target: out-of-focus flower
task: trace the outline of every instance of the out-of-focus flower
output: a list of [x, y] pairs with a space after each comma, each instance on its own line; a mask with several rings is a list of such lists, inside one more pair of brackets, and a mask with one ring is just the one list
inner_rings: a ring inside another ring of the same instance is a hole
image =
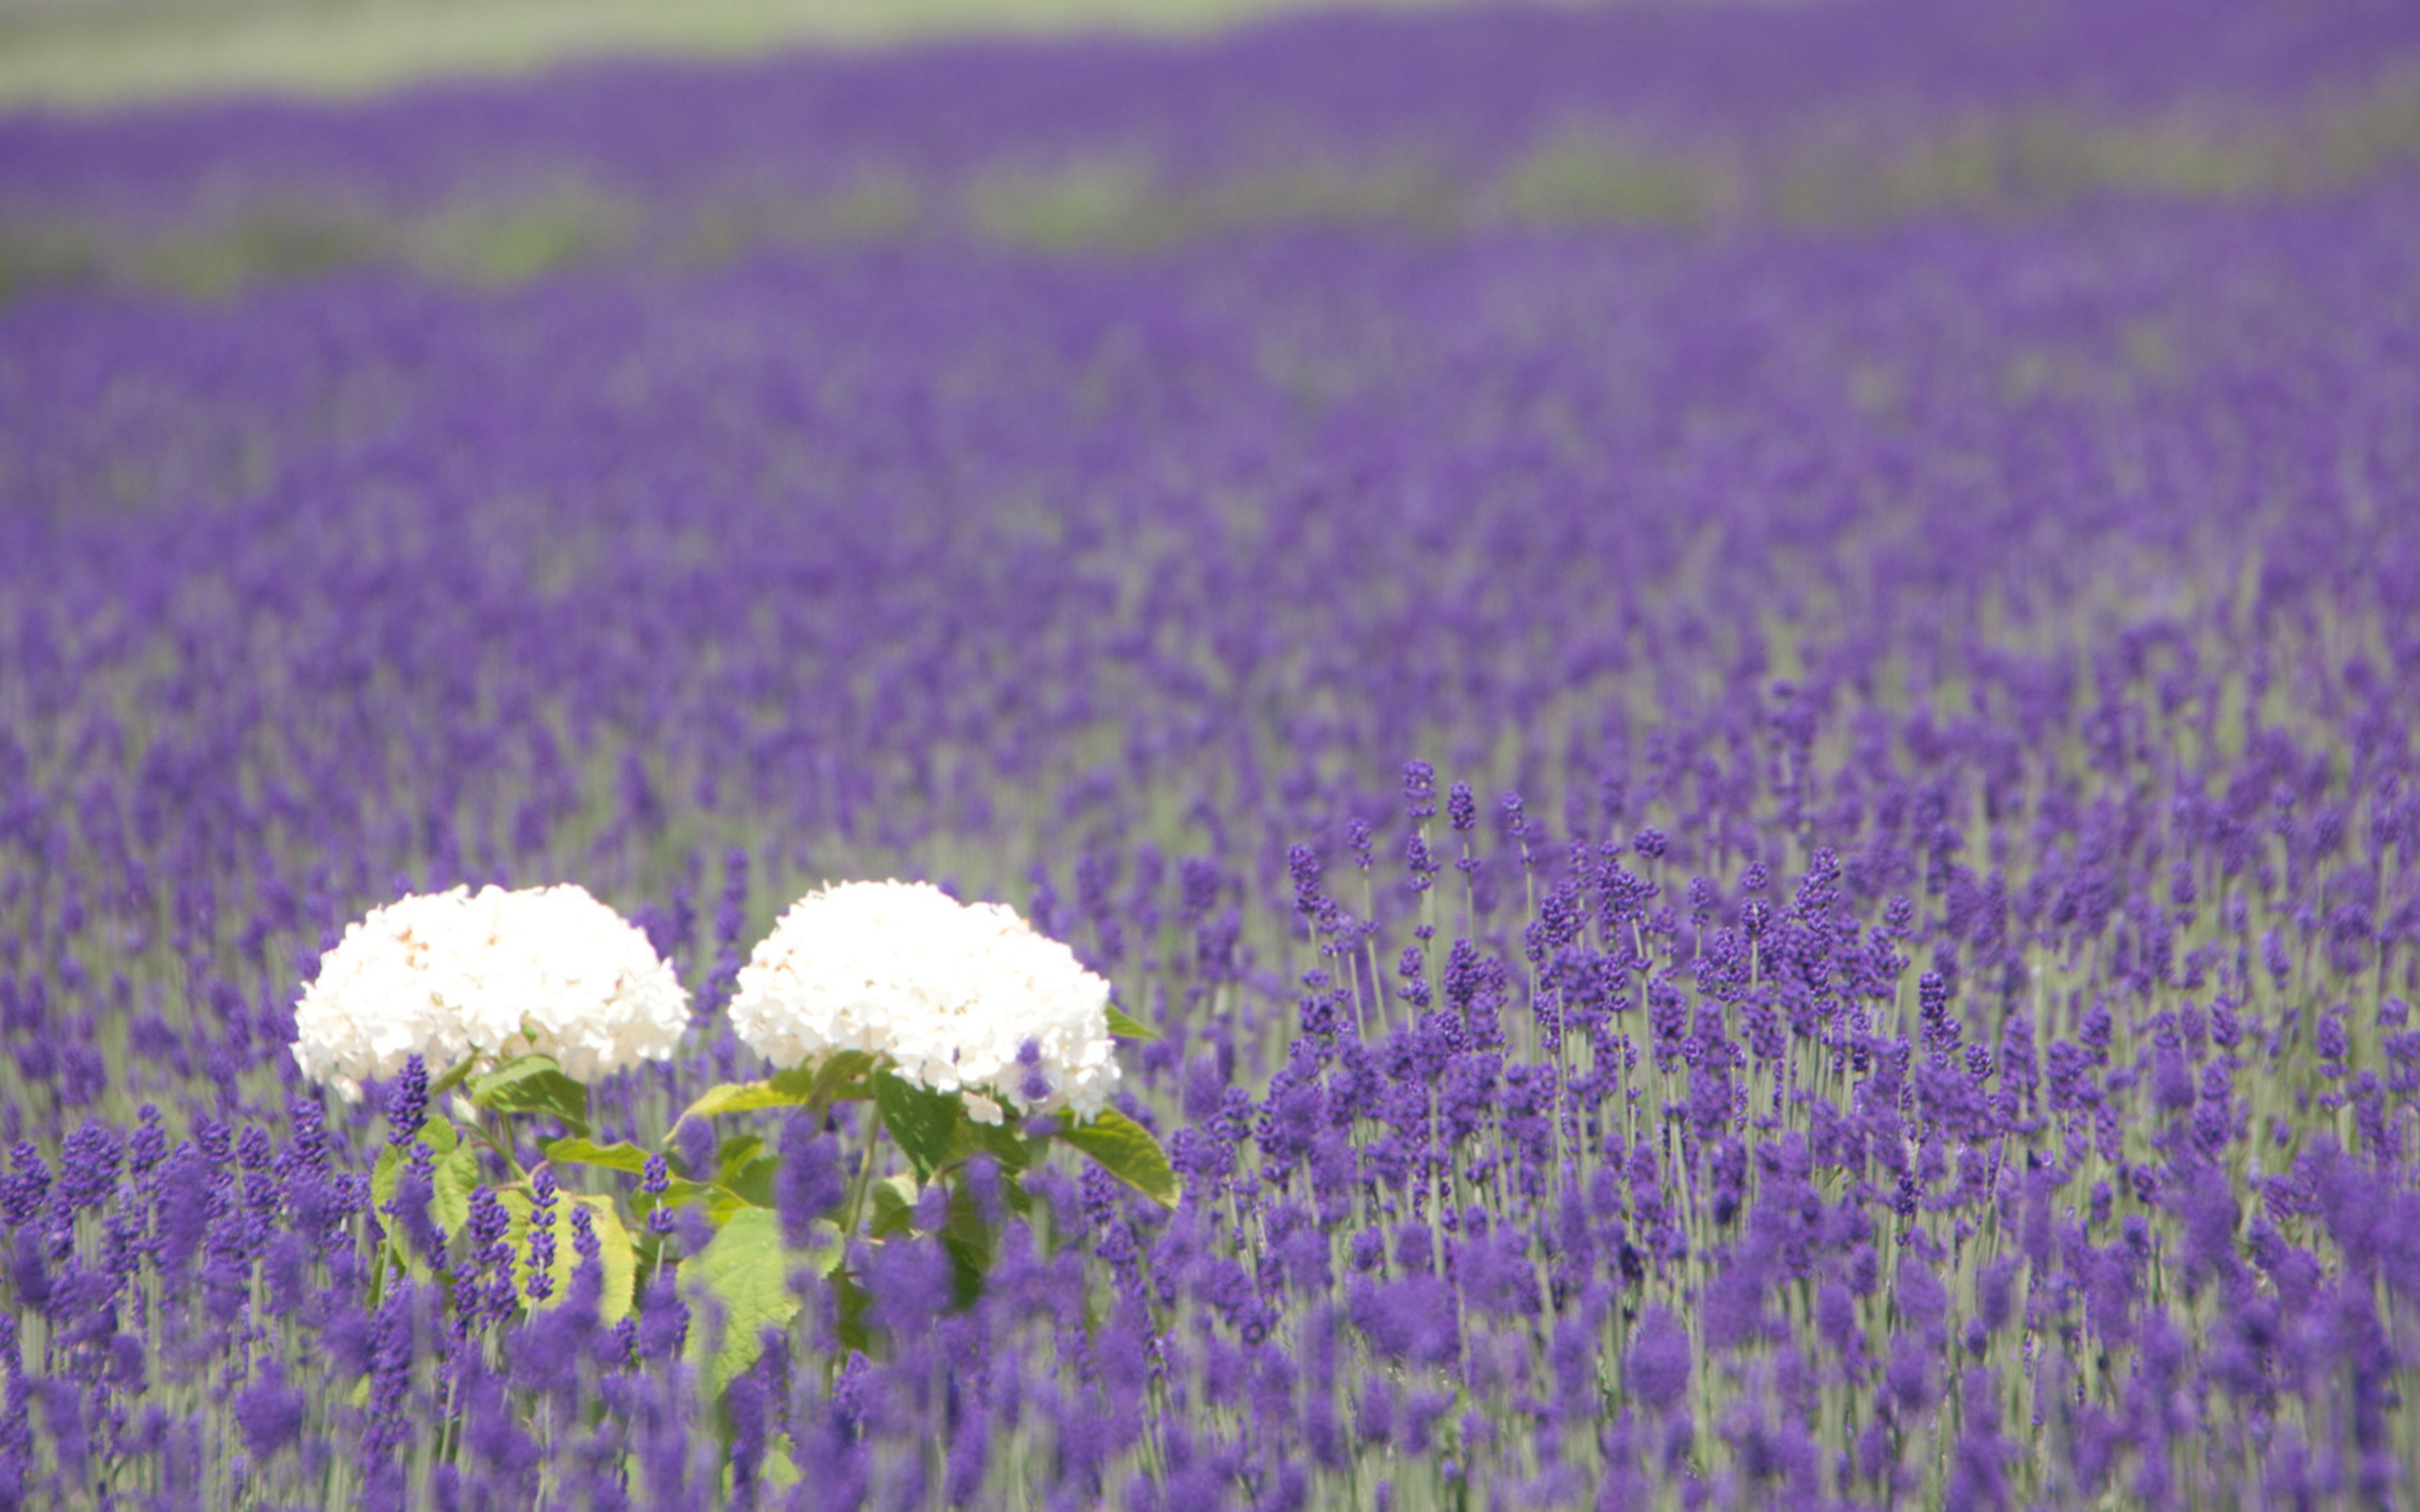
[[782, 1066], [799, 1066], [842, 1049], [885, 1055], [902, 1074], [943, 1092], [968, 1091], [983, 1101], [1031, 1111], [1066, 1108], [1086, 1115], [1101, 1108], [1119, 1076], [1106, 1015], [1111, 986], [1080, 964], [1066, 945], [1037, 933], [1011, 908], [997, 903], [960, 904], [932, 885], [893, 882], [842, 884], [808, 895], [791, 907], [739, 974], [731, 1018], [743, 1041]]
[[586, 1082], [639, 1060], [668, 1058], [687, 1022], [686, 991], [640, 930], [576, 885], [510, 891], [496, 887], [409, 896], [370, 912], [326, 954], [296, 1010], [294, 1056], [304, 1073], [357, 1098], [362, 1078], [390, 1076], [415, 1053], [434, 1069], [534, 1052], [554, 1057], [569, 1075]]

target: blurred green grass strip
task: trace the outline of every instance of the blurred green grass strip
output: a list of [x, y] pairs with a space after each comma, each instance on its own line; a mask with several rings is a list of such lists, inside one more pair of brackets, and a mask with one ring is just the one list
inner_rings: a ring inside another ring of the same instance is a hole
[[161, 233], [18, 215], [0, 223], [0, 301], [46, 285], [125, 287], [207, 299], [261, 283], [365, 266], [403, 267], [441, 280], [501, 285], [573, 266], [620, 262], [670, 270], [845, 245], [947, 237], [1059, 252], [1143, 252], [1263, 227], [1367, 225], [1446, 235], [1494, 226], [1629, 226], [1701, 232], [1774, 224], [1821, 230], [1872, 227], [1930, 215], [2041, 216], [2107, 194], [2228, 202], [2328, 194], [2409, 172], [2420, 160], [2420, 60], [2380, 68], [2368, 82], [2256, 111], [2202, 101], [2141, 121], [2087, 121], [2033, 111], [1983, 116], [1895, 137], [1878, 122], [1841, 119], [1772, 144], [1652, 142], [1610, 122], [1571, 121], [1490, 170], [1456, 177], [1412, 154], [1374, 149], [1354, 163], [1307, 157], [1207, 182], [1175, 182], [1145, 155], [1111, 153], [1050, 163], [1000, 162], [947, 183], [869, 168], [842, 186], [816, 194], [710, 181], [679, 205], [645, 204], [565, 176], [467, 191], [436, 212], [397, 212], [333, 189], [237, 202]]
[[[250, 93], [352, 95], [432, 77], [510, 74], [577, 58], [640, 53], [735, 54], [791, 44], [864, 46], [943, 34], [1028, 34], [1095, 28], [1184, 34], [1283, 9], [1305, 9], [1320, 0], [18, 0], [0, 6], [0, 107], [84, 107]], [[1361, 0], [1359, 4], [1427, 9], [1456, 0]]]

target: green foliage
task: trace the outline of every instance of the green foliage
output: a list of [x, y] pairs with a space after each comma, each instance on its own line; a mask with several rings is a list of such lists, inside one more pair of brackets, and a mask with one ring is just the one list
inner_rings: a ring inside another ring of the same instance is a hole
[[698, 1303], [709, 1303], [720, 1309], [720, 1331], [693, 1326], [688, 1336], [688, 1357], [703, 1377], [709, 1394], [718, 1396], [730, 1381], [752, 1366], [762, 1352], [764, 1330], [787, 1328], [801, 1303], [789, 1281], [793, 1270], [802, 1268], [818, 1275], [830, 1275], [839, 1263], [843, 1246], [838, 1227], [819, 1220], [814, 1243], [804, 1251], [786, 1247], [778, 1216], [767, 1210], [750, 1208], [734, 1214], [707, 1247], [682, 1267], [683, 1279]]
[[589, 1095], [585, 1087], [562, 1072], [551, 1057], [534, 1054], [518, 1057], [470, 1081], [469, 1100], [479, 1108], [505, 1113], [533, 1113], [555, 1117], [576, 1136], [589, 1133], [588, 1115]]
[[996, 1257], [997, 1236], [983, 1218], [971, 1191], [961, 1182], [953, 1187], [944, 1225], [939, 1235], [951, 1263], [954, 1298], [959, 1306], [970, 1305], [981, 1292], [983, 1280]]
[[[836, 1101], [863, 1100], [873, 1095], [871, 1081], [878, 1058], [871, 1053], [859, 1051], [840, 1051], [830, 1055], [814, 1072], [810, 1080], [808, 1101], [811, 1106], [825, 1107]], [[801, 1074], [798, 1070], [778, 1074], [771, 1080], [778, 1086]]]
[[1110, 1108], [1084, 1124], [1063, 1114], [1058, 1138], [1082, 1151], [1111, 1174], [1165, 1206], [1174, 1207], [1181, 1190], [1166, 1153], [1149, 1130], [1117, 1110]]
[[912, 1211], [917, 1194], [917, 1186], [912, 1178], [904, 1174], [884, 1178], [873, 1184], [870, 1193], [872, 1210], [868, 1232], [878, 1240], [908, 1233], [912, 1230]]
[[516, 1256], [514, 1280], [527, 1304], [537, 1311], [561, 1305], [568, 1297], [579, 1261], [574, 1240], [572, 1213], [582, 1207], [591, 1213], [593, 1229], [599, 1243], [604, 1285], [599, 1303], [599, 1315], [608, 1325], [620, 1320], [631, 1309], [636, 1272], [636, 1248], [612, 1197], [559, 1194], [553, 1215], [554, 1254], [548, 1273], [553, 1283], [550, 1297], [542, 1301], [528, 1298], [527, 1259], [533, 1203], [528, 1189], [517, 1185], [498, 1192], [497, 1197], [510, 1218], [505, 1239]]
[[545, 1143], [541, 1146], [547, 1160], [554, 1164], [588, 1165], [619, 1171], [635, 1176], [644, 1174], [648, 1152], [626, 1142], [598, 1145], [585, 1137], [570, 1136]]
[[716, 1183], [674, 1179], [664, 1194], [655, 1194], [640, 1192], [633, 1194], [633, 1211], [642, 1219], [658, 1208], [678, 1209], [695, 1204], [701, 1205], [709, 1221], [718, 1227], [741, 1211], [763, 1206]]
[[927, 1180], [958, 1153], [956, 1135], [965, 1114], [959, 1095], [938, 1092], [888, 1071], [877, 1071], [873, 1077], [874, 1100], [881, 1123], [911, 1163], [920, 1180]]
[[469, 1215], [471, 1194], [482, 1182], [477, 1150], [467, 1143], [458, 1144], [436, 1163], [433, 1183], [434, 1192], [430, 1210], [433, 1220], [450, 1235], [462, 1233]]
[[[396, 1186], [407, 1160], [406, 1147], [390, 1143], [380, 1152], [373, 1164], [370, 1187], [372, 1211], [382, 1211], [391, 1202]], [[415, 1135], [412, 1144], [428, 1147], [434, 1152], [440, 1149], [440, 1137], [432, 1131], [442, 1128], [442, 1149], [449, 1152], [455, 1142], [451, 1125], [433, 1120]]]
[[[395, 1190], [409, 1160], [409, 1148], [424, 1147], [431, 1152], [436, 1195], [431, 1208], [439, 1225], [457, 1232], [467, 1211], [468, 1193], [477, 1184], [478, 1173], [475, 1151], [460, 1142], [459, 1131], [448, 1121], [434, 1118], [424, 1125], [408, 1146], [388, 1145], [374, 1162], [371, 1183], [372, 1207], [382, 1211], [393, 1200]], [[459, 1211], [449, 1208], [454, 1194], [458, 1192]]]
[[1161, 1040], [1162, 1036], [1156, 1028], [1111, 1005], [1107, 1010], [1108, 1026], [1111, 1034], [1117, 1039], [1149, 1042]]
[[[1019, 1175], [1030, 1167], [1038, 1158], [1045, 1141], [1028, 1139], [1005, 1124], [983, 1124], [968, 1119], [959, 1125], [957, 1137], [961, 1159], [981, 1152], [993, 1155], [1011, 1176]], [[1021, 1196], [1021, 1189], [1010, 1188]]]
[[872, 1094], [867, 1082], [876, 1058], [866, 1052], [843, 1051], [828, 1056], [819, 1066], [794, 1068], [759, 1082], [717, 1084], [698, 1097], [674, 1120], [673, 1128], [691, 1118], [797, 1106], [826, 1107], [835, 1101], [860, 1100]]
[[719, 1152], [717, 1184], [758, 1207], [772, 1207], [771, 1182], [779, 1159], [759, 1135], [743, 1133], [724, 1141]]
[[[968, 1115], [964, 1094], [935, 1091], [860, 1052], [843, 1052], [760, 1081], [717, 1085], [691, 1104], [677, 1120], [803, 1108], [820, 1111], [841, 1100], [871, 1099], [876, 1131], [889, 1134], [909, 1169], [888, 1176], [867, 1167], [845, 1221], [877, 1244], [925, 1235], [945, 1248], [958, 1304], [973, 1302], [997, 1256], [998, 1237], [964, 1177], [968, 1163], [987, 1155], [999, 1164], [1001, 1199], [1016, 1213], [1033, 1209], [1021, 1180], [1057, 1138], [1157, 1201], [1173, 1205], [1179, 1187], [1166, 1155], [1149, 1130], [1115, 1109], [1033, 1136], [1012, 1122], [979, 1123]], [[814, 1243], [802, 1252], [786, 1247], [772, 1194], [781, 1155], [766, 1128], [735, 1130], [718, 1141], [707, 1169], [687, 1170], [660, 1193], [628, 1193], [634, 1222], [664, 1207], [701, 1211], [716, 1230], [704, 1248], [680, 1262], [677, 1245], [647, 1232], [637, 1244], [616, 1197], [563, 1193], [556, 1211], [551, 1296], [536, 1306], [561, 1306], [578, 1266], [571, 1214], [589, 1210], [605, 1261], [604, 1316], [611, 1322], [628, 1314], [640, 1267], [678, 1263], [684, 1288], [716, 1309], [723, 1327], [692, 1330], [691, 1356], [714, 1394], [759, 1357], [765, 1329], [787, 1327], [801, 1304], [790, 1280], [803, 1271], [829, 1280], [843, 1340], [870, 1348], [862, 1292], [839, 1265], [850, 1232], [829, 1220], [817, 1220]], [[588, 1135], [589, 1094], [547, 1057], [518, 1057], [467, 1083], [472, 1103], [495, 1113], [534, 1113], [560, 1121], [574, 1131], [541, 1145], [548, 1162], [645, 1176], [651, 1152], [631, 1142], [600, 1143]], [[480, 1172], [478, 1152], [460, 1130], [441, 1119], [422, 1131], [437, 1169], [436, 1220], [451, 1231], [462, 1228]], [[527, 1257], [532, 1200], [525, 1178], [497, 1193], [510, 1219], [507, 1239], [517, 1256]], [[390, 1148], [381, 1158], [372, 1186], [379, 1202], [389, 1201], [406, 1154]], [[937, 1183], [946, 1195], [936, 1228], [920, 1228], [917, 1205]], [[1122, 1036], [1157, 1038], [1152, 1028], [1113, 1010], [1112, 1027]]]

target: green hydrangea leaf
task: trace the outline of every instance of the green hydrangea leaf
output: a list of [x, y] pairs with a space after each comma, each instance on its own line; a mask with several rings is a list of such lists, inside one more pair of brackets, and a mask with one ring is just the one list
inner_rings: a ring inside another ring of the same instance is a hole
[[801, 1305], [789, 1283], [789, 1257], [783, 1246], [779, 1217], [769, 1211], [752, 1209], [735, 1214], [707, 1247], [682, 1267], [682, 1279], [700, 1303], [718, 1304], [721, 1327], [714, 1329], [701, 1315], [689, 1330], [687, 1351], [691, 1364], [703, 1375], [709, 1396], [718, 1396], [731, 1381], [748, 1369], [761, 1354], [766, 1328], [786, 1329]]
[[1107, 1008], [1108, 1028], [1113, 1037], [1123, 1040], [1145, 1041], [1157, 1041], [1163, 1038], [1156, 1028], [1112, 1005]]
[[952, 1269], [954, 1299], [959, 1306], [970, 1305], [980, 1293], [982, 1281], [996, 1256], [997, 1239], [964, 1182], [953, 1184], [946, 1219], [941, 1237]]
[[1082, 1124], [1064, 1114], [1058, 1138], [1082, 1151], [1111, 1174], [1165, 1206], [1174, 1207], [1181, 1190], [1167, 1154], [1148, 1129], [1115, 1108], [1107, 1108]]
[[599, 1145], [584, 1137], [569, 1136], [543, 1143], [542, 1150], [551, 1163], [587, 1165], [615, 1170], [637, 1176], [644, 1176], [648, 1153], [637, 1145], [624, 1142]]
[[[1034, 1147], [1010, 1123], [983, 1124], [969, 1118], [958, 1129], [958, 1155], [970, 1156], [979, 1151], [991, 1153], [1011, 1176], [1022, 1173], [1031, 1165], [1036, 1154]], [[1017, 1119], [1018, 1115], [1011, 1111], [1007, 1114], [1007, 1119]]]
[[734, 1136], [723, 1141], [718, 1153], [717, 1183], [759, 1207], [772, 1206], [771, 1180], [779, 1160], [761, 1137], [752, 1133]]
[[500, 1112], [543, 1114], [558, 1118], [575, 1136], [588, 1134], [588, 1090], [562, 1071], [552, 1057], [534, 1054], [519, 1057], [469, 1082], [469, 1097], [474, 1106]]
[[793, 1068], [762, 1081], [719, 1084], [704, 1091], [674, 1120], [673, 1128], [687, 1119], [796, 1106], [826, 1106], [835, 1101], [860, 1100], [872, 1094], [868, 1079], [877, 1058], [865, 1051], [836, 1051], [817, 1066]]
[[[873, 1095], [870, 1080], [878, 1061], [874, 1054], [859, 1051], [839, 1051], [832, 1054], [807, 1076], [807, 1102], [821, 1108], [838, 1101], [862, 1100]], [[778, 1085], [800, 1075], [804, 1068], [776, 1075], [772, 1080]]]
[[717, 1184], [674, 1179], [664, 1194], [636, 1193], [632, 1198], [634, 1211], [642, 1218], [658, 1207], [678, 1208], [695, 1203], [703, 1205], [709, 1220], [718, 1227], [739, 1211], [766, 1206], [750, 1202], [740, 1194]]
[[618, 1321], [631, 1310], [636, 1269], [635, 1246], [610, 1196], [558, 1194], [551, 1226], [554, 1237], [553, 1257], [548, 1272], [552, 1283], [549, 1297], [540, 1301], [529, 1297], [528, 1242], [533, 1203], [527, 1188], [515, 1185], [496, 1193], [509, 1219], [505, 1237], [514, 1255], [513, 1281], [526, 1305], [536, 1311], [559, 1306], [568, 1297], [579, 1260], [574, 1242], [573, 1211], [584, 1208], [590, 1212], [593, 1231], [599, 1243], [603, 1285], [599, 1300], [599, 1316], [607, 1325]]
[[955, 1137], [964, 1111], [958, 1096], [935, 1091], [887, 1071], [873, 1074], [874, 1103], [882, 1123], [915, 1168], [919, 1180], [927, 1179], [953, 1157]]
[[[408, 1160], [407, 1147], [389, 1144], [383, 1149], [373, 1165], [371, 1187], [373, 1209], [383, 1210], [391, 1202], [400, 1177]], [[460, 1142], [458, 1132], [451, 1123], [442, 1119], [431, 1119], [415, 1134], [412, 1144], [427, 1146], [431, 1153], [433, 1165], [441, 1170], [448, 1158], [453, 1155]]]
[[885, 1238], [909, 1231], [912, 1227], [912, 1213], [918, 1194], [914, 1178], [903, 1174], [887, 1177], [873, 1183], [870, 1192], [872, 1211], [869, 1231], [873, 1238]]
[[428, 1095], [432, 1103], [456, 1088], [469, 1078], [475, 1067], [477, 1057], [474, 1057], [454, 1065], [429, 1085]]
[[471, 1194], [482, 1183], [477, 1149], [466, 1143], [458, 1144], [435, 1165], [431, 1216], [450, 1236], [463, 1233], [469, 1216]]

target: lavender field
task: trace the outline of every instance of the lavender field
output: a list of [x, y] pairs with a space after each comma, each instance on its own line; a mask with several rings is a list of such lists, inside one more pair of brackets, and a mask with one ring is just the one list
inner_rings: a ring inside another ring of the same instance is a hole
[[[0, 1508], [2389, 1508], [2420, 1498], [2420, 12], [2383, 3], [1838, 4], [1470, 11], [1270, 21], [1209, 40], [940, 43], [886, 55], [613, 65], [339, 104], [229, 103], [0, 117]], [[1115, 1151], [1075, 1127], [856, 1087], [873, 1063], [767, 1061], [735, 1025], [751, 954], [809, 888], [892, 877], [1010, 905], [1114, 988]], [[565, 883], [620, 910], [689, 994], [676, 1054], [593, 1077], [461, 1081], [418, 1060], [349, 1097], [297, 1060], [298, 1007], [355, 919], [403, 895]]]

